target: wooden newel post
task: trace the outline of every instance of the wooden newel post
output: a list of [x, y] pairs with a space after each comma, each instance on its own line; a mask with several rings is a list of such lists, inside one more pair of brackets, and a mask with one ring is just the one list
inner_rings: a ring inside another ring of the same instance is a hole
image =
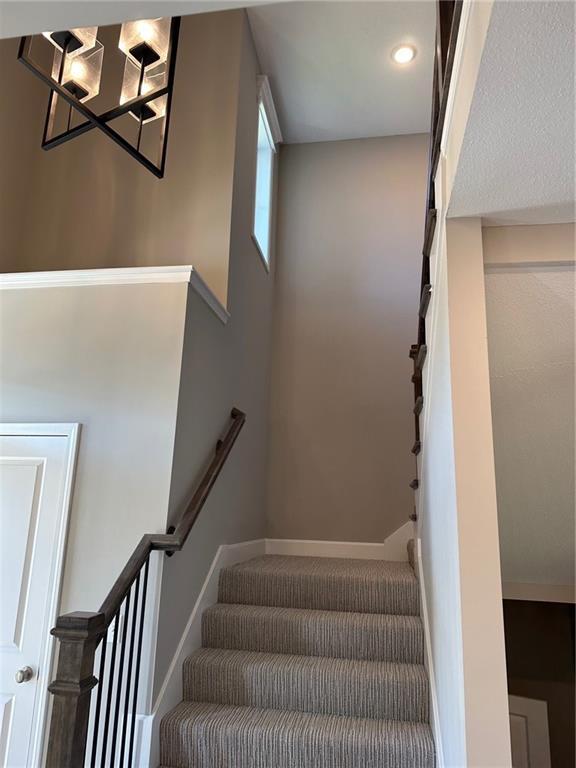
[[95, 654], [98, 642], [105, 630], [105, 615], [100, 613], [74, 612], [58, 617], [55, 628], [51, 632], [59, 641], [59, 653], [56, 679], [47, 688], [54, 696], [51, 719], [47, 755], [46, 768], [78, 768], [84, 764], [90, 705], [91, 691], [98, 682], [93, 673]]

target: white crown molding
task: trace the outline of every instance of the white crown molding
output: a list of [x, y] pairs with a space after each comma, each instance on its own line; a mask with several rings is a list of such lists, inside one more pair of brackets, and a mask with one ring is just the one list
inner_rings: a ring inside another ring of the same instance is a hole
[[0, 274], [0, 290], [55, 287], [130, 284], [147, 283], [164, 283], [189, 282], [193, 268], [190, 264], [180, 266], [113, 268], [77, 270], [7, 273]]
[[11, 290], [112, 285], [176, 283], [189, 283], [204, 300], [222, 322], [226, 323], [229, 318], [228, 312], [191, 264], [168, 266], [117, 268], [9, 273], [0, 274], [0, 290]]
[[268, 77], [264, 75], [257, 76], [259, 102], [263, 104], [265, 109], [274, 143], [277, 145], [283, 142], [283, 138], [278, 117], [275, 106]]
[[190, 284], [217, 316], [223, 324], [226, 324], [231, 315], [205, 282], [196, 270], [192, 268], [189, 280]]

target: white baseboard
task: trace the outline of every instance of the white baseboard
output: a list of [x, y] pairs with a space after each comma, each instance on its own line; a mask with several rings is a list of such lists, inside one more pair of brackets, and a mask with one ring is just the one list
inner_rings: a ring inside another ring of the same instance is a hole
[[413, 522], [407, 522], [399, 528], [382, 542], [370, 543], [283, 539], [265, 539], [265, 554], [290, 555], [371, 559], [380, 559], [404, 562], [408, 560], [407, 551], [407, 544], [410, 538], [414, 538], [414, 526]]
[[445, 765], [443, 755], [442, 738], [440, 724], [438, 703], [431, 643], [430, 627], [428, 613], [425, 582], [421, 565], [421, 542], [420, 538], [416, 538], [415, 555], [415, 569], [419, 579], [421, 616], [424, 631], [425, 647], [425, 652], [424, 661], [429, 680], [430, 699], [431, 709], [431, 723], [436, 751], [436, 765], [441, 768]]
[[195, 650], [201, 647], [201, 621], [204, 610], [217, 602], [219, 573], [222, 568], [247, 560], [265, 553], [265, 539], [251, 541], [219, 546], [211, 565], [163, 682], [150, 715], [139, 717], [139, 727], [137, 733], [137, 753], [136, 765], [140, 768], [147, 768], [160, 765], [159, 742], [159, 728], [162, 717], [182, 701], [182, 669], [185, 659]]

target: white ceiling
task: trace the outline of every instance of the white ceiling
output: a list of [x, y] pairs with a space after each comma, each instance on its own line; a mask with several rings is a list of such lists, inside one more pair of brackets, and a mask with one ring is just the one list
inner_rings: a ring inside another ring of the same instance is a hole
[[483, 216], [488, 224], [508, 223], [523, 224], [574, 222], [575, 178], [575, 31], [573, 2], [512, 2], [497, 0], [493, 9], [451, 199], [450, 216]]
[[[264, 0], [93, 0], [20, 2], [0, 0], [0, 37], [11, 37], [54, 29], [96, 24], [105, 25], [125, 20], [163, 15], [180, 15], [247, 6], [262, 69], [270, 78], [285, 138], [289, 143], [425, 132], [429, 131], [435, 10], [433, 1], [391, 0], [384, 2], [323, 2], [275, 0], [271, 5]], [[415, 44], [418, 52], [413, 63], [403, 68], [394, 64], [390, 57], [391, 49], [403, 41]]]
[[[269, 2], [269, 0], [0, 0], [0, 39], [38, 33], [46, 30], [71, 28], [80, 26], [113, 24], [127, 20], [192, 14], [254, 5]], [[286, 0], [273, 0], [277, 2], [286, 2]]]
[[[262, 71], [269, 76], [285, 140], [289, 143], [297, 143], [428, 132], [430, 123], [432, 77], [435, 25], [435, 2], [298, 2], [252, 7], [248, 13]], [[404, 67], [397, 66], [391, 59], [391, 49], [403, 42], [414, 43], [418, 52], [414, 62]]]
[[575, 465], [574, 426], [575, 274], [571, 267], [540, 266], [532, 268], [488, 271], [485, 279], [497, 494], [503, 581], [554, 584], [573, 584], [575, 535], [574, 508], [574, 471]]

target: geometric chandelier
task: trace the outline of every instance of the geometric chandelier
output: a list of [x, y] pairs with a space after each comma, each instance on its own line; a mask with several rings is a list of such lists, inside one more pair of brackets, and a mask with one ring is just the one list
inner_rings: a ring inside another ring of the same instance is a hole
[[118, 27], [100, 27], [86, 27], [22, 37], [17, 58], [50, 88], [50, 92], [41, 148], [49, 150], [97, 127], [158, 177], [162, 179], [164, 172], [180, 23], [179, 17], [124, 22], [118, 35]]

